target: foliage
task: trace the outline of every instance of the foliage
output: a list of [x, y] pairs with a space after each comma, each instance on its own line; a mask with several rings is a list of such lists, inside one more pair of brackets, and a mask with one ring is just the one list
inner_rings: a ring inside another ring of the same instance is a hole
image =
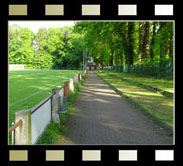
[[164, 61], [173, 62], [173, 22], [153, 22], [148, 22], [78, 22], [74, 27], [74, 31], [83, 34], [85, 42], [85, 44], [91, 55], [94, 58], [96, 65], [107, 66], [121, 65], [146, 64], [159, 64], [159, 72], [164, 72], [163, 67]]
[[87, 58], [93, 57], [94, 61], [94, 65], [98, 66], [102, 68], [105, 66], [114, 66], [133, 65], [140, 64], [152, 66], [157, 66], [156, 69], [160, 76], [165, 72], [165, 64], [173, 63], [173, 22], [154, 22], [150, 21], [142, 22], [106, 22], [77, 22], [73, 27], [52, 28], [46, 29], [41, 27], [36, 35], [29, 28], [22, 28], [16, 25], [9, 27], [9, 62], [12, 64], [25, 64], [25, 66], [39, 69], [50, 68], [58, 69], [67, 68], [82, 68], [83, 58], [83, 49], [87, 48]]
[[41, 27], [35, 35], [30, 29], [26, 28], [22, 28], [18, 25], [14, 25], [9, 27], [9, 64], [24, 64], [26, 67], [38, 69], [63, 68], [82, 68], [83, 44], [82, 39], [82, 35], [73, 32], [71, 27], [56, 28], [52, 28], [46, 29]]
[[33, 41], [34, 36], [33, 32], [27, 28], [21, 28], [20, 26], [14, 25], [15, 26], [10, 26], [9, 33], [9, 63], [12, 64], [22, 64], [29, 65], [33, 60], [34, 51], [33, 46], [32, 39]]

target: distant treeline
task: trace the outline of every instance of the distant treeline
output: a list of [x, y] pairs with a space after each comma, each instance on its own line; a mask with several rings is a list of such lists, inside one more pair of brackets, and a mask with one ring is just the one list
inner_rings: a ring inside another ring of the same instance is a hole
[[107, 66], [116, 66], [140, 64], [158, 64], [161, 71], [162, 71], [165, 63], [173, 62], [173, 22], [77, 22], [73, 27], [53, 28], [46, 29], [44, 28], [39, 29], [38, 33], [34, 34], [30, 29], [21, 27], [16, 25], [9, 27], [9, 62], [12, 64], [25, 64], [25, 66], [36, 68], [81, 68], [83, 59], [83, 49], [87, 47], [88, 57], [93, 57], [95, 65], [102, 67]]
[[40, 28], [38, 32], [35, 34], [28, 28], [23, 28], [17, 25], [9, 26], [9, 64], [23, 64], [29, 68], [36, 68], [40, 69], [49, 68], [53, 68], [57, 69], [62, 68], [81, 68], [82, 66], [83, 48], [83, 44], [82, 35], [78, 33], [73, 32], [72, 27], [54, 28], [50, 28], [48, 29], [44, 28]]

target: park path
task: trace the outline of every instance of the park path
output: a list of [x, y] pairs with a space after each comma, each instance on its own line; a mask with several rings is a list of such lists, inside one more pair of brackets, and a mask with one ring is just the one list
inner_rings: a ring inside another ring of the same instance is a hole
[[170, 137], [162, 129], [140, 112], [134, 108], [126, 101], [101, 80], [97, 75], [92, 72], [88, 72], [85, 82], [79, 95], [75, 101], [74, 106], [74, 111], [69, 117], [66, 123], [68, 127], [67, 131], [65, 133], [61, 133], [61, 137], [65, 139], [63, 141], [59, 141], [55, 144], [120, 144], [147, 144], [171, 144], [173, 143]]

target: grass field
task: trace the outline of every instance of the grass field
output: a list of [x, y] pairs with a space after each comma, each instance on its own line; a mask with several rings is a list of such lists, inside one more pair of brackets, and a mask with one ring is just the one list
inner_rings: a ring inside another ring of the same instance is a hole
[[[164, 96], [159, 93], [154, 92], [138, 86], [134, 84], [128, 83], [130, 82], [123, 81], [119, 78], [110, 76], [109, 74], [110, 74], [113, 72], [103, 71], [97, 71], [97, 74], [110, 84], [115, 87], [121, 91], [122, 91], [125, 96], [128, 96], [135, 100], [138, 104], [142, 105], [143, 107], [151, 112], [156, 116], [166, 123], [170, 126], [173, 127], [173, 98], [168, 97]], [[153, 80], [153, 82], [157, 82], [160, 80], [153, 79], [149, 79], [146, 77], [138, 79], [133, 78], [136, 76], [129, 77], [132, 75], [130, 75], [124, 74], [128, 79], [135, 80], [135, 81], [138, 80], [140, 84], [141, 83], [145, 81], [144, 80], [152, 87], [151, 80]], [[161, 88], [168, 89], [170, 88], [170, 83], [162, 83]], [[118, 73], [118, 75], [123, 75], [123, 73], [121, 74]], [[114, 74], [116, 74], [116, 73], [112, 73]], [[142, 82], [140, 81], [141, 79], [142, 81]], [[166, 82], [165, 79], [164, 82]], [[157, 85], [158, 87], [158, 82]], [[154, 83], [153, 86], [155, 85]]]
[[14, 120], [15, 116], [15, 112], [21, 110], [29, 109], [36, 105], [48, 96], [50, 95], [53, 88], [60, 87], [64, 85], [64, 82], [71, 78], [76, 74], [80, 72], [79, 70], [24, 70], [20, 71], [10, 71], [9, 74], [9, 127], [11, 127], [11, 124]]

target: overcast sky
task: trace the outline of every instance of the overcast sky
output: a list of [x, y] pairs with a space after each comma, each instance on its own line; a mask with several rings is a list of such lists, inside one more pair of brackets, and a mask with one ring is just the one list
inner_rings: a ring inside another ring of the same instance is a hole
[[47, 28], [47, 29], [51, 27], [55, 28], [67, 26], [72, 26], [74, 25], [74, 21], [9, 21], [9, 25], [17, 24], [18, 25], [24, 28], [27, 27], [33, 31], [35, 33], [37, 33], [39, 28]]

